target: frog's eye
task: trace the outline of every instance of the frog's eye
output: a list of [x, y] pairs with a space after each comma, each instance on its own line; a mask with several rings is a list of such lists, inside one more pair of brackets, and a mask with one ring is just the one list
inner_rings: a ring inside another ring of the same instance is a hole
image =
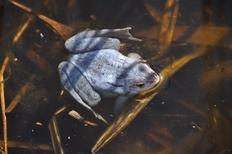
[[140, 88], [144, 86], [144, 83], [142, 82], [140, 82], [135, 85], [139, 87], [140, 87]]

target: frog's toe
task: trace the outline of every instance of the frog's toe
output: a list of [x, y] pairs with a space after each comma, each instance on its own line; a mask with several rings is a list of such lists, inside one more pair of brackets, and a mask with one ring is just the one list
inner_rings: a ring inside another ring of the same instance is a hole
[[92, 111], [96, 118], [98, 118], [98, 119], [103, 121], [104, 123], [108, 124], [108, 123], [101, 115], [97, 113], [93, 110]]
[[101, 120], [108, 125], [108, 123], [102, 116], [98, 114], [97, 117], [100, 121]]

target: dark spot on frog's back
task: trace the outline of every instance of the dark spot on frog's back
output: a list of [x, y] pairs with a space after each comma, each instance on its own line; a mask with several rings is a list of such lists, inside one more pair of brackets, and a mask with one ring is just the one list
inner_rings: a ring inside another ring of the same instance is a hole
[[123, 73], [121, 74], [116, 78], [119, 79], [123, 79], [127, 77], [127, 73]]

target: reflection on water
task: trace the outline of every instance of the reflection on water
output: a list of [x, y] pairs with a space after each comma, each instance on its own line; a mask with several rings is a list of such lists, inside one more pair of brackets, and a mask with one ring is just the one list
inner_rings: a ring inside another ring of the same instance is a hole
[[[103, 153], [116, 153], [125, 154], [144, 153], [148, 154], [157, 153], [231, 153], [232, 136], [231, 83], [232, 70], [231, 33], [232, 24], [230, 7], [232, 2], [226, 1], [182, 1], [178, 2], [170, 0], [164, 1], [149, 0], [137, 1], [90, 1], [30, 1], [22, 0], [17, 2], [22, 5], [30, 8], [39, 15], [35, 16], [30, 14], [26, 10], [6, 1], [0, 3], [0, 18], [1, 22], [0, 41], [0, 64], [1, 66], [6, 55], [11, 52], [17, 60], [9, 63], [6, 69], [11, 71], [3, 73], [5, 78], [10, 75], [9, 79], [4, 82], [4, 89], [6, 108], [13, 102], [19, 102], [13, 110], [6, 113], [7, 125], [8, 149], [9, 153], [53, 153], [48, 124], [51, 118], [58, 109], [65, 106], [65, 110], [56, 116], [57, 126], [59, 130], [62, 147], [65, 153], [88, 153], [107, 126], [95, 119], [90, 113], [80, 106], [67, 95], [59, 96], [61, 88], [57, 70], [58, 64], [67, 58], [67, 52], [64, 48], [63, 44], [66, 37], [76, 32], [82, 31], [87, 28], [94, 29], [132, 27], [131, 33], [135, 36], [141, 38], [144, 42], [126, 42], [121, 51], [124, 55], [132, 51], [140, 54], [144, 59], [148, 59], [150, 65], [169, 69], [170, 79], [170, 84], [167, 90], [155, 96], [133, 121], [115, 138], [99, 151]], [[114, 122], [113, 111], [113, 105], [114, 99], [105, 99], [94, 109], [100, 113], [110, 122]], [[68, 115], [69, 110], [75, 110], [86, 119], [98, 124], [98, 127], [86, 125]], [[3, 131], [1, 128], [1, 135], [0, 146], [3, 147]]]

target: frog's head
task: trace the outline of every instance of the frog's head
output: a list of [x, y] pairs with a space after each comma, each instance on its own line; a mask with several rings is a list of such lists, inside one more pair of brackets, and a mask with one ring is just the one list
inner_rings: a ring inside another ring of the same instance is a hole
[[128, 72], [126, 79], [126, 85], [127, 85], [126, 89], [128, 90], [129, 94], [137, 94], [141, 92], [149, 89], [157, 85], [160, 80], [160, 76], [147, 65], [148, 64], [142, 63], [136, 63]]

